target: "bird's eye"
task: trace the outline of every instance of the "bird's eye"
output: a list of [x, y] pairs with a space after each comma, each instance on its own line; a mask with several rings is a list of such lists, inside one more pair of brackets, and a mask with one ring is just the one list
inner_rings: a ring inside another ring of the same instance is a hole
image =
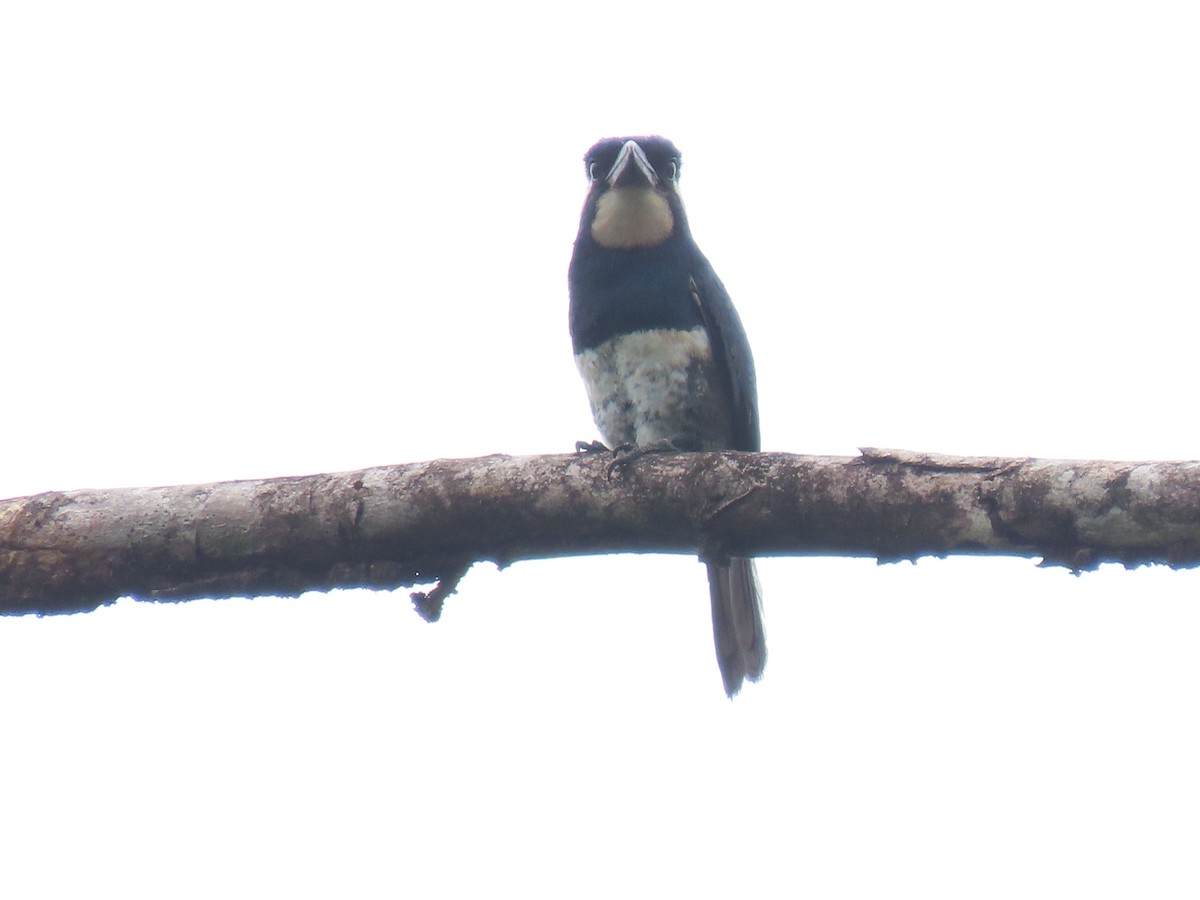
[[587, 172], [589, 181], [594, 182], [596, 179], [596, 162], [589, 160], [587, 166]]
[[679, 160], [674, 158], [670, 160], [668, 167], [668, 177], [673, 181], [678, 180], [679, 170]]

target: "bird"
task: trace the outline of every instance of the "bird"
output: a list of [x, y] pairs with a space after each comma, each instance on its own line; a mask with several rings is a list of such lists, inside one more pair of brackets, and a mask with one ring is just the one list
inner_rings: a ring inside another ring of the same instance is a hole
[[[661, 136], [604, 138], [590, 148], [584, 158], [588, 187], [568, 272], [570, 332], [576, 364], [583, 380], [595, 423], [605, 442], [577, 442], [579, 451], [613, 450], [615, 465], [623, 465], [645, 453], [761, 449], [755, 367], [746, 333], [725, 287], [691, 235], [679, 188], [682, 156], [673, 142]], [[717, 661], [726, 694], [732, 699], [746, 681], [758, 681], [767, 660], [759, 585], [752, 558], [706, 560]]]

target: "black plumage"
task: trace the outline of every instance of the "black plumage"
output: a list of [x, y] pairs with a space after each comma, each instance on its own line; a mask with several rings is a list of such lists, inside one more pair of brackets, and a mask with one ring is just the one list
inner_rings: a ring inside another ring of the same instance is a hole
[[[680, 153], [671, 142], [661, 137], [603, 139], [584, 158], [590, 182], [569, 271], [571, 332], [574, 350], [598, 427], [610, 446], [626, 445], [655, 450], [760, 450], [760, 440], [754, 368], [748, 341], [736, 311], [720, 279], [692, 239], [678, 188]], [[708, 565], [716, 652], [726, 692], [732, 697], [746, 679], [755, 680], [762, 674], [766, 654], [757, 581], [751, 559], [736, 558]]]

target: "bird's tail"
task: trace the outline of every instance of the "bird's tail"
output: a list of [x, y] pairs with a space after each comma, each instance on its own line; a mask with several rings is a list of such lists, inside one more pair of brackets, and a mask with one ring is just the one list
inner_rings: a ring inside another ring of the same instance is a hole
[[766, 660], [765, 638], [762, 620], [760, 594], [753, 559], [731, 558], [727, 564], [707, 563], [711, 600], [714, 637], [718, 662], [727, 695], [732, 698], [740, 689], [744, 680], [757, 681], [762, 675]]

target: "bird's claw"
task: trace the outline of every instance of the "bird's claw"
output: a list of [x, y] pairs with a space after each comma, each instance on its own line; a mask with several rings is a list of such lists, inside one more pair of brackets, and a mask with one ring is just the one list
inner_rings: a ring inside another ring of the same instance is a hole
[[651, 443], [638, 445], [627, 443], [620, 444], [612, 450], [613, 457], [606, 469], [606, 474], [609, 479], [613, 478], [614, 473], [637, 460], [651, 454], [679, 452], [680, 448], [668, 439], [662, 439]]
[[580, 441], [575, 441], [575, 452], [583, 455], [612, 452], [602, 441], [594, 440], [590, 442]]
[[613, 457], [606, 467], [606, 476], [610, 481], [616, 472], [639, 457], [638, 449], [634, 444], [622, 443], [613, 448], [611, 452]]

